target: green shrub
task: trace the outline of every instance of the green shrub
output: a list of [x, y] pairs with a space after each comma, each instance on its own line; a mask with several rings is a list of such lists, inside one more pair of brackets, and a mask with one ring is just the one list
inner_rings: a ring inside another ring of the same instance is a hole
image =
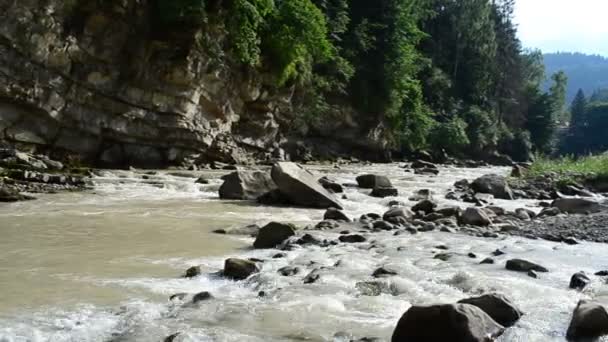
[[470, 142], [466, 133], [467, 125], [465, 121], [460, 118], [456, 117], [446, 122], [436, 124], [433, 128], [430, 135], [430, 145], [437, 150], [444, 150], [449, 153], [454, 154], [460, 154]]
[[205, 0], [156, 0], [154, 8], [155, 11], [154, 16], [158, 19], [161, 24], [171, 26], [197, 26], [203, 24], [205, 17]]

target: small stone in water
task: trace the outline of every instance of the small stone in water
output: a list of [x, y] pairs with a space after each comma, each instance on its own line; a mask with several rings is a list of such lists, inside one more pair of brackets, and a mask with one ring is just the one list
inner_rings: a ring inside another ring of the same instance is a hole
[[492, 253], [493, 256], [498, 256], [506, 254], [506, 253], [500, 250], [501, 249], [497, 249], [493, 252]]
[[391, 269], [390, 269], [382, 267], [377, 269], [373, 272], [372, 276], [376, 278], [384, 277], [388, 276], [397, 275], [397, 272]]
[[282, 258], [286, 257], [286, 253], [278, 253], [274, 255], [271, 257], [274, 259]]
[[187, 278], [192, 278], [200, 275], [201, 274], [201, 270], [200, 266], [193, 266], [186, 270], [184, 277]]
[[468, 253], [468, 257], [471, 258], [477, 258], [477, 256], [473, 253]]
[[495, 263], [494, 259], [490, 258], [486, 258], [479, 263], [481, 264], [493, 264]]
[[443, 250], [447, 250], [450, 248], [444, 245], [439, 245], [434, 247], [437, 249]]
[[205, 291], [198, 293], [193, 297], [192, 302], [195, 304], [202, 301], [207, 300], [212, 298], [212, 296], [209, 292]]

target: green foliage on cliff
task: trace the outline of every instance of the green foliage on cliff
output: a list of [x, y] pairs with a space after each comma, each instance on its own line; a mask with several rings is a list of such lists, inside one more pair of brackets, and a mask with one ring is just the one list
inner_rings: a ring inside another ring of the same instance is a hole
[[[228, 34], [228, 48], [233, 58], [247, 68], [274, 75], [274, 88], [293, 87], [296, 101], [297, 122], [307, 125], [307, 132], [313, 131], [328, 120], [339, 123], [341, 111], [352, 113], [362, 134], [382, 132], [385, 141], [397, 151], [405, 152], [420, 149], [444, 149], [450, 153], [478, 157], [499, 151], [510, 154], [518, 159], [527, 159], [532, 149], [539, 152], [550, 152], [554, 145], [554, 132], [558, 122], [565, 119], [564, 100], [567, 79], [558, 72], [553, 79], [553, 86], [547, 93], [541, 90], [544, 74], [541, 53], [522, 50], [513, 18], [514, 0], [209, 0], [204, 4], [202, 0], [157, 1], [171, 3], [166, 12], [173, 18], [189, 21], [202, 7], [207, 16], [224, 23]], [[209, 3], [215, 3], [219, 8], [209, 11]]]

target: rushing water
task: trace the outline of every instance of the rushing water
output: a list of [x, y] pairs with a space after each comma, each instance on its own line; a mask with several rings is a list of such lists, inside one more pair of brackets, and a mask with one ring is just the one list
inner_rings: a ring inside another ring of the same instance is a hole
[[[274, 221], [291, 221], [302, 227], [322, 219], [323, 210], [265, 207], [246, 202], [218, 201], [217, 194], [221, 173], [205, 172], [212, 184], [194, 184], [198, 173], [186, 177], [165, 172], [149, 175], [143, 172], [109, 171], [94, 179], [94, 191], [40, 196], [37, 201], [0, 205], [0, 341], [158, 341], [175, 332], [183, 332], [175, 341], [345, 341], [366, 336], [389, 340], [396, 321], [410, 305], [451, 302], [487, 291], [502, 291], [521, 307], [526, 315], [499, 341], [563, 341], [572, 310], [579, 299], [606, 294], [608, 290], [598, 279], [582, 293], [567, 289], [572, 273], [583, 270], [591, 273], [608, 268], [608, 246], [590, 243], [574, 246], [515, 238], [486, 239], [440, 232], [393, 236], [391, 231], [368, 235], [377, 247], [369, 250], [369, 244], [302, 248], [289, 252], [285, 259], [271, 259], [277, 250], [254, 251], [250, 249], [252, 238], [212, 234], [215, 229]], [[420, 176], [405, 172], [396, 165], [351, 166], [343, 170], [313, 167], [318, 174], [328, 174], [341, 182], [353, 183], [356, 175], [370, 172], [388, 175], [399, 190], [403, 202], [418, 189], [429, 188], [445, 204], [462, 204], [441, 199], [455, 181], [464, 178], [471, 179], [489, 172], [506, 173], [506, 169], [470, 169], [444, 168], [438, 177]], [[261, 273], [242, 283], [217, 278], [213, 273], [222, 268], [224, 259], [231, 256], [265, 258]], [[346, 212], [353, 217], [370, 212], [383, 213], [392, 198], [374, 199], [354, 188], [347, 188]], [[378, 266], [389, 266], [399, 271], [399, 275], [386, 280], [390, 292], [376, 297], [361, 296], [355, 282], [371, 280], [371, 274]], [[504, 261], [515, 256], [541, 263], [551, 271], [536, 279], [504, 270]], [[195, 293], [208, 290], [215, 298], [195, 306], [168, 301], [169, 296], [179, 292]], [[434, 259], [435, 246], [445, 244], [458, 255], [446, 262]], [[301, 278], [319, 266], [327, 266], [316, 283], [304, 285]], [[202, 265], [206, 275], [191, 279], [179, 277], [191, 265]], [[499, 247], [508, 255], [497, 257], [496, 265], [479, 265], [479, 261]], [[303, 272], [293, 277], [282, 277], [275, 271], [286, 265], [299, 266]], [[530, 201], [499, 201], [495, 203], [510, 209], [532, 205]], [[313, 236], [336, 240], [337, 233], [312, 231]], [[469, 252], [476, 253], [477, 259], [466, 257]], [[257, 297], [262, 290], [267, 296]]]

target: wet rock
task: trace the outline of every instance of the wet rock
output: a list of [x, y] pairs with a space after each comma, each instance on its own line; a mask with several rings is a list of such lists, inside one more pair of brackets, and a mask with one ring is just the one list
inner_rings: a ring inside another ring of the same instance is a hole
[[184, 275], [185, 278], [192, 278], [201, 275], [201, 270], [200, 266], [194, 266], [187, 269]]
[[[202, 177], [200, 177], [194, 182], [197, 184], [209, 184], [210, 182], [209, 180], [201, 176]], [[258, 197], [257, 195], [255, 198], [252, 199], [254, 199]], [[221, 199], [221, 195], [220, 193], [220, 197]]]
[[450, 259], [457, 254], [453, 253], [440, 253], [436, 255], [435, 254], [434, 259], [445, 261], [451, 260]]
[[491, 221], [487, 214], [484, 210], [477, 208], [471, 207], [466, 209], [462, 215], [461, 214], [460, 220], [462, 224], [466, 224], [478, 226], [487, 226], [491, 224]]
[[476, 297], [460, 300], [458, 303], [474, 305], [482, 310], [487, 314], [495, 321], [505, 327], [511, 327], [522, 317], [523, 313], [508, 299], [503, 295], [495, 293], [491, 293]]
[[500, 256], [506, 254], [506, 253], [499, 249], [497, 249], [491, 253], [494, 256]]
[[493, 264], [495, 263], [494, 259], [490, 258], [486, 258], [479, 263], [481, 264]]
[[294, 244], [303, 245], [322, 245], [322, 241], [309, 234], [305, 234], [294, 242], [296, 243]]
[[333, 207], [339, 209], [343, 209], [338, 200], [333, 195], [320, 185], [311, 173], [295, 163], [287, 162], [279, 162], [274, 165], [271, 172], [272, 179], [277, 186], [280, 192], [288, 198], [292, 203], [306, 207], [319, 208], [328, 208]]
[[527, 221], [531, 219], [530, 215], [529, 214], [526, 210], [522, 209], [516, 209], [515, 213], [514, 213], [516, 218]]
[[462, 210], [460, 207], [456, 206], [450, 206], [441, 208], [435, 210], [435, 212], [442, 215], [446, 217], [457, 217], [461, 215]]
[[283, 276], [291, 276], [296, 275], [300, 273], [300, 268], [298, 267], [286, 266], [284, 267], [279, 269], [277, 272]]
[[591, 281], [587, 275], [583, 272], [579, 272], [574, 274], [571, 278], [569, 286], [570, 289], [574, 289], [581, 290], [585, 288], [590, 282]]
[[351, 235], [343, 235], [339, 237], [339, 241], [345, 243], [361, 243], [366, 241], [366, 238], [358, 234], [353, 234]]
[[[414, 215], [412, 211], [406, 208], [402, 207], [395, 207], [397, 208], [392, 208], [383, 214], [382, 219], [384, 220], [393, 223], [401, 223], [406, 220], [411, 219]], [[399, 220], [400, 217], [403, 220]]]
[[334, 208], [328, 208], [324, 215], [324, 220], [329, 220], [344, 221], [349, 222], [351, 221], [349, 217], [342, 211], [338, 209]]
[[417, 169], [423, 169], [427, 168], [431, 169], [435, 169], [439, 168], [435, 164], [421, 160], [415, 160], [411, 165], [412, 168]]
[[193, 296], [192, 301], [193, 304], [196, 304], [200, 302], [208, 300], [213, 298], [213, 297], [210, 292], [205, 291], [197, 293]]
[[389, 207], [400, 207], [405, 206], [405, 203], [401, 201], [396, 200], [392, 200], [386, 205]]
[[255, 224], [251, 224], [253, 225], [249, 225], [241, 227], [214, 230], [213, 232], [217, 234], [242, 235], [251, 236], [257, 236], [258, 233], [261, 228], [257, 225]]
[[506, 269], [508, 270], [522, 272], [534, 271], [537, 272], [549, 272], [546, 268], [537, 264], [521, 259], [512, 259], [507, 261], [506, 265]]
[[392, 335], [392, 342], [423, 341], [478, 342], [489, 342], [503, 333], [504, 327], [496, 322], [482, 310], [475, 306], [467, 304], [451, 304], [449, 305], [419, 306], [412, 306], [400, 319]]
[[373, 222], [372, 227], [376, 229], [385, 230], [391, 230], [395, 229], [395, 226], [392, 224], [386, 221], [380, 220], [381, 221], [377, 221]]
[[169, 301], [176, 301], [174, 300], [183, 301], [188, 295], [188, 293], [176, 293], [178, 294], [174, 294], [169, 297]]
[[376, 175], [370, 174], [365, 175], [357, 176], [356, 180], [360, 188], [368, 189], [383, 188], [392, 188], [392, 184], [389, 179], [385, 176]]
[[0, 183], [0, 202], [13, 202], [29, 200], [34, 200], [35, 198], [33, 197], [20, 194], [16, 189], [12, 189], [7, 187]]
[[303, 279], [303, 283], [306, 284], [310, 284], [314, 283], [320, 279], [320, 269], [316, 269], [312, 271]]
[[598, 303], [582, 300], [581, 300], [575, 309], [569, 326], [567, 332], [567, 337], [569, 341], [591, 340], [596, 339], [602, 336], [608, 335], [608, 313], [605, 307]]
[[525, 172], [525, 168], [520, 165], [515, 165], [512, 167], [511, 176], [511, 177], [518, 178], [524, 177], [523, 176]]
[[463, 179], [458, 181], [457, 180], [454, 184], [454, 187], [458, 189], [464, 190], [469, 188], [471, 185], [467, 179]]
[[431, 222], [426, 222], [422, 227], [418, 228], [418, 231], [421, 232], [427, 232], [434, 231], [437, 227], [437, 225]]
[[268, 173], [259, 171], [237, 171], [222, 177], [224, 182], [219, 189], [219, 195], [221, 199], [246, 200], [254, 200], [263, 195], [277, 188], [276, 186]]
[[399, 274], [396, 271], [389, 268], [384, 267], [380, 267], [373, 272], [372, 276], [375, 278], [380, 278], [392, 276]]
[[493, 174], [489, 174], [478, 178], [471, 184], [471, 188], [478, 193], [483, 193], [492, 194], [495, 198], [511, 200], [514, 199], [512, 191], [507, 182], [505, 177], [499, 175]]
[[569, 245], [576, 245], [580, 243], [574, 238], [572, 237], [567, 237], [563, 239], [562, 238], [562, 243], [563, 242]]
[[271, 257], [274, 259], [284, 258], [288, 255], [286, 253], [280, 252], [281, 253], [277, 253]]
[[251, 275], [260, 271], [256, 264], [252, 261], [234, 258], [226, 259], [224, 267], [223, 275], [228, 278], [236, 280], [242, 280], [247, 279]]
[[163, 341], [164, 342], [174, 342], [177, 337], [182, 333], [178, 332], [176, 333], [175, 333], [166, 337]]
[[393, 197], [398, 196], [398, 191], [396, 188], [390, 187], [375, 187], [370, 194], [370, 196], [378, 198]]
[[597, 272], [594, 274], [597, 276], [601, 276], [603, 277], [608, 276], [608, 270], [605, 270]]
[[449, 250], [449, 247], [445, 245], [439, 245], [434, 247], [437, 249], [442, 250]]
[[286, 206], [293, 205], [290, 198], [283, 194], [279, 189], [275, 189], [264, 194], [258, 197], [257, 200], [258, 203], [266, 205], [281, 206]]
[[315, 229], [322, 230], [329, 230], [337, 228], [341, 227], [339, 226], [341, 225], [337, 222], [333, 220], [326, 220], [319, 222], [315, 227]]
[[418, 202], [419, 201], [428, 200], [432, 200], [432, 191], [428, 189], [420, 189], [422, 190], [418, 190], [413, 196], [409, 197], [409, 200], [412, 201]]
[[485, 208], [489, 210], [490, 210], [497, 216], [501, 216], [506, 214], [506, 210], [504, 208], [496, 206], [489, 206]]
[[585, 214], [599, 212], [601, 209], [601, 204], [593, 199], [583, 198], [559, 198], [553, 201], [552, 206], [553, 207], [557, 208], [562, 212], [573, 214]]
[[272, 222], [261, 228], [253, 245], [257, 249], [265, 249], [274, 248], [278, 245], [282, 243], [290, 237], [295, 235], [295, 228], [292, 224], [288, 224], [275, 222]]
[[437, 207], [437, 203], [431, 200], [423, 200], [414, 205], [411, 209], [412, 211], [417, 212], [421, 211], [425, 213], [426, 214], [432, 213], [435, 209]]
[[332, 180], [326, 177], [321, 177], [318, 181], [325, 189], [332, 192], [333, 193], [343, 193], [344, 191], [343, 186]]
[[477, 256], [477, 255], [473, 253], [471, 253], [471, 252], [467, 254], [468, 257], [473, 259], [478, 257]]

